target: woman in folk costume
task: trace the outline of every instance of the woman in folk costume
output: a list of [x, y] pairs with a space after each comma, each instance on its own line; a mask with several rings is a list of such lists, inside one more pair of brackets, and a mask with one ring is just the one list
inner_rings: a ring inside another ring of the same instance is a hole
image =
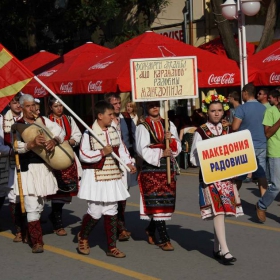
[[[213, 219], [214, 225], [214, 244], [213, 255], [215, 259], [221, 260], [223, 264], [230, 264], [236, 260], [229, 251], [226, 240], [225, 225], [225, 216], [238, 216], [243, 215], [243, 211], [238, 191], [233, 181], [229, 179], [213, 183], [206, 185], [203, 181], [202, 175], [200, 171], [199, 179], [200, 183], [199, 188], [199, 200], [202, 219]], [[218, 137], [230, 133], [230, 127], [221, 123], [225, 111], [229, 109], [227, 101], [225, 97], [216, 93], [207, 97], [206, 97], [202, 104], [202, 111], [208, 115], [208, 121], [197, 129], [194, 136], [190, 157], [190, 161], [196, 166], [200, 165], [197, 152], [197, 143], [200, 141], [209, 139], [214, 137]]]
[[[155, 235], [155, 231], [157, 230], [161, 239], [159, 245], [162, 250], [166, 251], [170, 251], [174, 250], [167, 232], [165, 220], [170, 220], [175, 209], [176, 189], [174, 159], [181, 151], [181, 143], [178, 137], [177, 130], [174, 124], [170, 121], [170, 132], [164, 130], [164, 121], [159, 115], [160, 105], [159, 101], [147, 102], [147, 111], [148, 115], [143, 123], [138, 124], [136, 131], [136, 146], [137, 152], [143, 160], [142, 170], [139, 175], [138, 179], [141, 196], [140, 199], [140, 218], [147, 220], [151, 219], [150, 223], [146, 230], [148, 237], [148, 243], [153, 245], [156, 244]], [[167, 169], [166, 158], [171, 156], [171, 182], [169, 186], [167, 183]], [[170, 139], [170, 147], [168, 150], [165, 146], [165, 139]]]
[[[59, 190], [56, 195], [50, 196], [47, 199], [51, 199], [52, 207], [52, 211], [49, 216], [49, 218], [53, 225], [54, 232], [59, 236], [66, 236], [67, 234], [63, 226], [62, 217], [62, 209], [65, 203], [70, 203], [72, 200], [72, 196], [77, 195], [79, 181], [81, 177], [82, 171], [81, 165], [75, 153], [75, 162], [68, 168], [64, 170], [60, 171], [54, 170], [55, 175], [58, 183]], [[66, 135], [64, 141], [68, 141], [69, 145], [74, 148], [79, 146], [82, 135], [77, 125], [72, 117], [64, 115], [64, 108], [62, 104], [54, 97], [50, 97], [48, 105], [51, 112], [49, 116], [48, 116], [50, 120], [57, 123], [64, 131]]]
[[[78, 235], [78, 252], [87, 256], [90, 252], [88, 240], [91, 231], [103, 215], [104, 217], [104, 225], [107, 238], [108, 249], [106, 255], [118, 258], [125, 258], [125, 254], [116, 248], [117, 230], [117, 225], [118, 201], [126, 200], [130, 196], [122, 180], [122, 172], [118, 163], [111, 154], [113, 152], [122, 158], [126, 151], [122, 141], [116, 129], [111, 124], [114, 117], [114, 106], [105, 101], [100, 101], [95, 104], [95, 113], [96, 119], [92, 127], [92, 129], [96, 134], [100, 141], [106, 146], [103, 147], [87, 130], [83, 135], [80, 147], [80, 159], [82, 163], [83, 173], [78, 196], [79, 198], [87, 200], [88, 207], [87, 214], [84, 215], [82, 223], [81, 230]], [[130, 163], [126, 163], [132, 173], [136, 171], [134, 166]]]

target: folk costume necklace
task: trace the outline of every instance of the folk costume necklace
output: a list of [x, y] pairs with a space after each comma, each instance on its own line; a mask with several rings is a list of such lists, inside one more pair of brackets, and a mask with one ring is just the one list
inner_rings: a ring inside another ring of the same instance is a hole
[[[207, 123], [201, 126], [201, 128], [204, 132], [207, 137], [210, 138], [216, 137], [219, 136], [228, 134], [228, 126], [225, 126], [220, 123], [219, 123], [216, 125], [210, 122], [207, 122]], [[208, 126], [209, 126], [217, 131], [217, 135], [216, 135], [212, 132]], [[219, 134], [219, 129], [221, 130], [221, 134]], [[219, 128], [218, 126], [219, 124]]]

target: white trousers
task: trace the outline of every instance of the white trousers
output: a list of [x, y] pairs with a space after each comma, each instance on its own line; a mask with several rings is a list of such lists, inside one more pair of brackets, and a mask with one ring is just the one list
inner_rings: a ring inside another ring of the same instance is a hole
[[25, 206], [27, 214], [27, 221], [30, 222], [39, 220], [42, 212], [44, 208], [45, 201], [45, 197], [27, 196], [25, 196], [24, 199]]
[[15, 194], [14, 189], [13, 189], [6, 187], [2, 187], [4, 188], [0, 188], [0, 197], [4, 197], [8, 196], [8, 199], [10, 203], [18, 203], [20, 202], [19, 198], [20, 197]]
[[87, 201], [88, 205], [88, 208], [87, 213], [94, 219], [99, 219], [104, 215], [114, 216], [115, 215], [119, 212], [117, 211], [118, 205], [118, 203], [116, 202], [108, 202], [108, 203], [92, 201]]

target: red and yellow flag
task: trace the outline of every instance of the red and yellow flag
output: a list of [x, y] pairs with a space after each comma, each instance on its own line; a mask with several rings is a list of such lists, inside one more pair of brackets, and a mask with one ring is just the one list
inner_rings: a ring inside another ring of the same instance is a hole
[[7, 105], [12, 99], [14, 95], [20, 91], [35, 75], [31, 72], [16, 58], [6, 49], [0, 43], [0, 113]]

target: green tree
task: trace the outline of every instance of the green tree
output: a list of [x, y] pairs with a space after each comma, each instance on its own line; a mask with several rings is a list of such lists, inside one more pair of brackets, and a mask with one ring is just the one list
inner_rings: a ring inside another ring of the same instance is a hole
[[20, 59], [24, 58], [42, 49], [57, 53], [64, 53], [88, 41], [92, 41], [102, 45], [114, 46], [135, 36], [140, 34], [149, 28], [155, 17], [169, 2], [165, 0], [73, 0], [0, 0], [0, 33], [1, 43]]

